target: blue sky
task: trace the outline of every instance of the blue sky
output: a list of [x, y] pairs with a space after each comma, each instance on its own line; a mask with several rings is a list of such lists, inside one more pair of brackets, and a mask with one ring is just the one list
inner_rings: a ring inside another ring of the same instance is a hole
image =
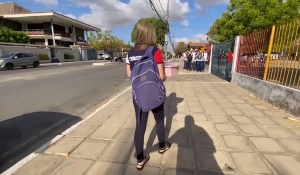
[[[15, 2], [33, 12], [49, 11], [53, 10], [82, 21], [101, 28], [112, 30], [113, 34], [126, 41], [130, 41], [131, 33], [134, 24], [139, 18], [153, 16], [146, 3], [142, 0], [84, 0], [85, 4], [80, 0], [15, 0]], [[170, 29], [174, 36], [174, 40], [178, 42], [191, 40], [195, 42], [197, 41], [201, 41], [206, 37], [205, 35], [211, 25], [226, 9], [229, 0], [170, 0], [170, 9], [171, 27]], [[156, 3], [156, 7], [159, 8], [162, 16], [164, 15], [160, 7], [159, 0], [151, 0]], [[160, 0], [165, 11], [166, 8], [166, 0]], [[188, 26], [187, 23], [183, 24], [183, 21], [188, 21]], [[0, 0], [0, 2], [6, 2], [8, 1]]]

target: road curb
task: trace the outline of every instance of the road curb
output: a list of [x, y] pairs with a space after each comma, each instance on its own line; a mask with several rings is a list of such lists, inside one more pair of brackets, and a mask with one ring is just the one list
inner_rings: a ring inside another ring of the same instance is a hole
[[67, 62], [53, 63], [41, 63], [40, 66], [43, 67], [58, 66], [67, 64], [71, 64], [84, 63], [89, 63], [89, 62], [93, 63], [96, 61], [94, 60], [91, 60], [87, 61], [77, 61]]
[[93, 63], [93, 65], [97, 66], [101, 66], [106, 64], [104, 63]]
[[103, 62], [97, 62], [92, 64], [96, 66], [101, 66], [105, 65], [114, 64], [113, 62], [108, 63], [110, 62], [107, 63]]
[[40, 67], [44, 67], [57, 66], [62, 65], [62, 63], [43, 63], [45, 64], [40, 64]]
[[21, 167], [34, 158], [40, 154], [49, 147], [56, 142], [75, 129], [81, 124], [85, 122], [87, 120], [91, 118], [95, 114], [106, 107], [112, 102], [125, 93], [130, 90], [131, 87], [129, 86], [112, 98], [109, 101], [102, 105], [84, 119], [77, 123], [72, 126], [63, 132], [62, 133], [62, 134], [57, 136], [46, 143], [35, 151], [24, 158], [8, 169], [1, 174], [2, 175], [10, 175], [14, 173]]

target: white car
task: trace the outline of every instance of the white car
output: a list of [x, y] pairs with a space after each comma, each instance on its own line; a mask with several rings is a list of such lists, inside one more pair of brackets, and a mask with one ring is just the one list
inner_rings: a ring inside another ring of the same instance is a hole
[[105, 54], [101, 53], [102, 54], [98, 54], [98, 60], [105, 60], [103, 59], [107, 60], [111, 59], [111, 56], [109, 54]]

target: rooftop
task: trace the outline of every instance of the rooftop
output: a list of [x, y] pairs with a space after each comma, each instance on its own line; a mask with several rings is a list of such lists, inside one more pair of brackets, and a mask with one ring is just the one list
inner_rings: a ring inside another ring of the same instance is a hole
[[204, 47], [208, 45], [208, 43], [188, 43], [188, 46], [191, 47]]

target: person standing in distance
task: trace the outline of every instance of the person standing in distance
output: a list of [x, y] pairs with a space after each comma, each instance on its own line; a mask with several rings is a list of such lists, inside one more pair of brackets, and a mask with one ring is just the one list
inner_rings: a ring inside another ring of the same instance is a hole
[[[128, 77], [131, 77], [132, 70], [134, 67], [136, 62], [140, 60], [146, 52], [148, 47], [155, 46], [152, 50], [152, 54], [158, 67], [159, 75], [162, 81], [166, 80], [166, 76], [164, 71], [163, 62], [162, 52], [156, 46], [157, 44], [156, 39], [156, 35], [154, 27], [146, 20], [142, 20], [137, 26], [136, 33], [136, 41], [134, 47], [129, 51], [126, 59], [127, 67], [127, 73]], [[144, 155], [144, 137], [146, 129], [148, 117], [149, 112], [143, 112], [135, 101], [133, 100], [134, 107], [136, 116], [136, 125], [134, 139], [134, 143], [136, 151], [137, 159], [137, 169], [142, 170], [144, 166], [151, 157], [148, 155]], [[155, 109], [151, 110], [154, 116], [156, 123], [156, 128], [159, 144], [158, 153], [163, 154], [171, 147], [171, 143], [167, 142], [165, 136], [164, 109], [164, 103], [163, 103]]]

